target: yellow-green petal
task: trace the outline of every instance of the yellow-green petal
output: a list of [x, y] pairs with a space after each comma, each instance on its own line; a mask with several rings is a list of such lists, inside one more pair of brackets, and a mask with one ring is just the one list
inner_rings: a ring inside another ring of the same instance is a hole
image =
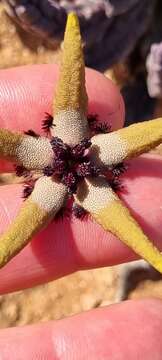
[[34, 189], [32, 194], [25, 202], [19, 212], [13, 223], [9, 227], [7, 231], [0, 238], [0, 268], [2, 267], [23, 248], [25, 247], [27, 243], [31, 240], [34, 235], [47, 225], [51, 218], [55, 216], [55, 215], [63, 205], [66, 199], [66, 191], [65, 187], [61, 184], [56, 183], [49, 178], [45, 177], [41, 177], [37, 182]]
[[70, 13], [68, 16], [64, 39], [62, 62], [61, 65], [59, 79], [55, 94], [53, 106], [55, 127], [51, 130], [54, 135], [60, 137], [65, 142], [71, 145], [75, 145], [88, 135], [88, 125], [86, 116], [87, 114], [87, 102], [88, 102], [85, 84], [85, 68], [82, 47], [82, 43], [78, 19], [74, 13]]
[[115, 165], [123, 161], [123, 160], [133, 158], [154, 148], [162, 142], [162, 118], [152, 120], [143, 122], [135, 124], [129, 126], [108, 134], [95, 135], [92, 139], [92, 157], [99, 163], [105, 165]]
[[43, 169], [45, 166], [50, 165], [53, 159], [53, 153], [51, 145], [49, 139], [41, 137], [36, 138], [31, 136], [24, 135], [20, 133], [15, 133], [5, 129], [0, 129], [0, 154], [1, 158], [7, 159], [21, 164], [28, 169]]
[[86, 180], [79, 188], [77, 194], [76, 201], [88, 211], [96, 221], [98, 223], [107, 231], [109, 231], [119, 238], [121, 241], [131, 248], [135, 252], [150, 263], [155, 269], [162, 273], [162, 255], [158, 249], [157, 249], [143, 232], [139, 225], [131, 215], [130, 211], [125, 207], [117, 196], [108, 185], [104, 180], [96, 179], [98, 180]]

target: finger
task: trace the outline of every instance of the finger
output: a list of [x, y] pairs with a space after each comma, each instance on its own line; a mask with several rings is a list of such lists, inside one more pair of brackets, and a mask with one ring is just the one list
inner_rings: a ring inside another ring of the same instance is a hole
[[[63, 220], [56, 221], [52, 222], [49, 226], [35, 237], [30, 244], [26, 247], [0, 271], [0, 293], [7, 292], [31, 286], [48, 281], [74, 271], [81, 269], [103, 266], [112, 265], [137, 258], [133, 252], [110, 233], [106, 232], [89, 217], [82, 221], [75, 218], [70, 219], [65, 216]], [[146, 155], [133, 160], [126, 173], [123, 177], [123, 184], [125, 191], [121, 196], [123, 200], [131, 210], [132, 214], [141, 226], [148, 237], [160, 248], [161, 244], [161, 219], [162, 187], [161, 183], [162, 173], [162, 161], [159, 156]], [[21, 204], [21, 193], [22, 189], [20, 185], [18, 186], [8, 186], [0, 188], [1, 220], [0, 231], [3, 233], [8, 225], [16, 215]]]
[[[36, 132], [43, 133], [41, 126], [46, 111], [52, 114], [52, 102], [53, 96], [58, 79], [58, 67], [55, 65], [38, 65], [36, 66], [28, 66], [10, 69], [2, 70], [0, 72], [0, 127], [12, 130], [25, 131], [32, 129]], [[102, 121], [107, 121], [112, 124], [112, 128], [116, 129], [122, 127], [124, 119], [124, 107], [122, 98], [118, 89], [114, 84], [103, 75], [93, 70], [87, 69], [86, 76], [86, 85], [89, 98], [89, 113], [97, 113]], [[12, 168], [8, 164], [4, 163], [2, 168], [1, 166], [1, 171]]]
[[161, 338], [162, 324], [162, 302], [158, 300], [147, 300], [143, 301], [127, 301], [117, 305], [113, 305], [104, 309], [102, 308], [90, 311], [83, 314], [55, 322], [51, 322], [46, 324], [15, 328], [6, 329], [0, 331], [0, 351], [2, 359], [10, 359], [12, 353], [12, 360], [22, 359], [25, 360], [29, 359], [33, 360], [39, 358], [52, 360], [61, 359], [75, 359], [79, 360], [88, 358], [93, 360], [104, 359], [114, 359], [123, 360], [127, 358], [133, 360], [142, 359], [153, 360], [151, 359], [161, 360], [162, 346]]

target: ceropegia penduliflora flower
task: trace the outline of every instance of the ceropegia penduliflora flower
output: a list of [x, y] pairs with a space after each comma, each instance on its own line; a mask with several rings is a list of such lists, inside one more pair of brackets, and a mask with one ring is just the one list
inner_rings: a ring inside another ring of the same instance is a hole
[[16, 161], [18, 165], [16, 170], [19, 175], [24, 175], [30, 185], [35, 185], [26, 188], [25, 193], [26, 200], [13, 223], [1, 237], [0, 242], [0, 267], [4, 266], [14, 255], [18, 253], [37, 232], [48, 224], [65, 205], [69, 196], [75, 199], [74, 208], [76, 215], [80, 216], [81, 211], [80, 204], [106, 231], [110, 231], [162, 273], [162, 256], [159, 251], [151, 242], [143, 232], [128, 210], [122, 203], [113, 189], [116, 177], [123, 169], [120, 164], [126, 159], [135, 157], [149, 150], [162, 142], [162, 118], [137, 124], [113, 132], [103, 133], [107, 130], [105, 125], [99, 126], [92, 117], [87, 117], [87, 105], [88, 101], [85, 84], [85, 73], [81, 39], [78, 20], [75, 14], [71, 13], [68, 17], [64, 40], [64, 48], [59, 80], [53, 106], [54, 116], [47, 116], [42, 127], [52, 133], [46, 137], [40, 137], [31, 130], [25, 134], [13, 133], [5, 129], [0, 129], [0, 157]]

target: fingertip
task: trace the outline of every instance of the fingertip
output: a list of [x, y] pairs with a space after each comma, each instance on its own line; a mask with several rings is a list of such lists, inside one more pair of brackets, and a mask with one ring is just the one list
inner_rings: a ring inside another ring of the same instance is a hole
[[[59, 75], [59, 69], [57, 65], [45, 64], [47, 65], [40, 65], [24, 66], [16, 68], [1, 70], [0, 93], [1, 93], [0, 102], [0, 122], [1, 126], [13, 130], [25, 131], [31, 129], [39, 133], [43, 133], [41, 127], [45, 112], [52, 113], [52, 101]], [[112, 127], [115, 129], [122, 126], [124, 121], [124, 104], [119, 90], [116, 85], [102, 74], [92, 69], [86, 69], [86, 85], [89, 98], [89, 112], [96, 113], [98, 114], [102, 121], [112, 123]]]

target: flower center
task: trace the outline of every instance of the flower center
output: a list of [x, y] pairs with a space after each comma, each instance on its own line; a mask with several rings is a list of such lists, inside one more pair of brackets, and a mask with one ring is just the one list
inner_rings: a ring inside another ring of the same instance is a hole
[[[86, 138], [78, 144], [74, 146], [70, 146], [65, 143], [58, 137], [52, 137], [50, 142], [54, 153], [52, 164], [43, 168], [43, 174], [46, 176], [52, 176], [56, 178], [64, 184], [65, 184], [68, 190], [70, 197], [77, 191], [78, 184], [86, 177], [88, 176], [92, 177], [103, 176], [114, 191], [118, 191], [123, 190], [119, 179], [121, 174], [128, 168], [123, 163], [106, 168], [101, 168], [90, 161], [89, 150], [91, 144], [91, 140]], [[34, 176], [33, 172], [27, 169], [22, 165], [16, 165], [15, 167], [16, 175], [25, 178], [24, 184], [23, 197], [24, 199], [28, 198], [34, 189], [35, 183], [38, 177]], [[111, 126], [108, 126], [107, 123], [101, 123], [98, 118], [97, 114], [87, 116], [90, 131], [92, 136], [101, 133], [107, 133], [111, 132]], [[50, 128], [54, 125], [52, 116], [47, 113], [44, 120], [43, 119], [42, 128], [50, 137]], [[72, 212], [76, 217], [81, 218], [85, 215], [85, 210], [73, 202], [72, 208]], [[39, 138], [39, 135], [32, 130], [25, 132], [27, 135]], [[64, 210], [67, 210], [66, 206]]]
[[51, 140], [51, 145], [54, 153], [54, 157], [53, 164], [44, 168], [44, 175], [49, 176], [56, 176], [61, 182], [67, 186], [68, 191], [71, 195], [77, 192], [77, 184], [87, 176], [91, 176], [92, 177], [97, 176], [101, 173], [101, 169], [93, 164], [91, 162], [88, 155], [88, 150], [91, 146], [91, 142], [88, 138], [83, 140], [78, 144], [74, 146], [70, 146], [65, 143], [58, 137], [53, 137]]

